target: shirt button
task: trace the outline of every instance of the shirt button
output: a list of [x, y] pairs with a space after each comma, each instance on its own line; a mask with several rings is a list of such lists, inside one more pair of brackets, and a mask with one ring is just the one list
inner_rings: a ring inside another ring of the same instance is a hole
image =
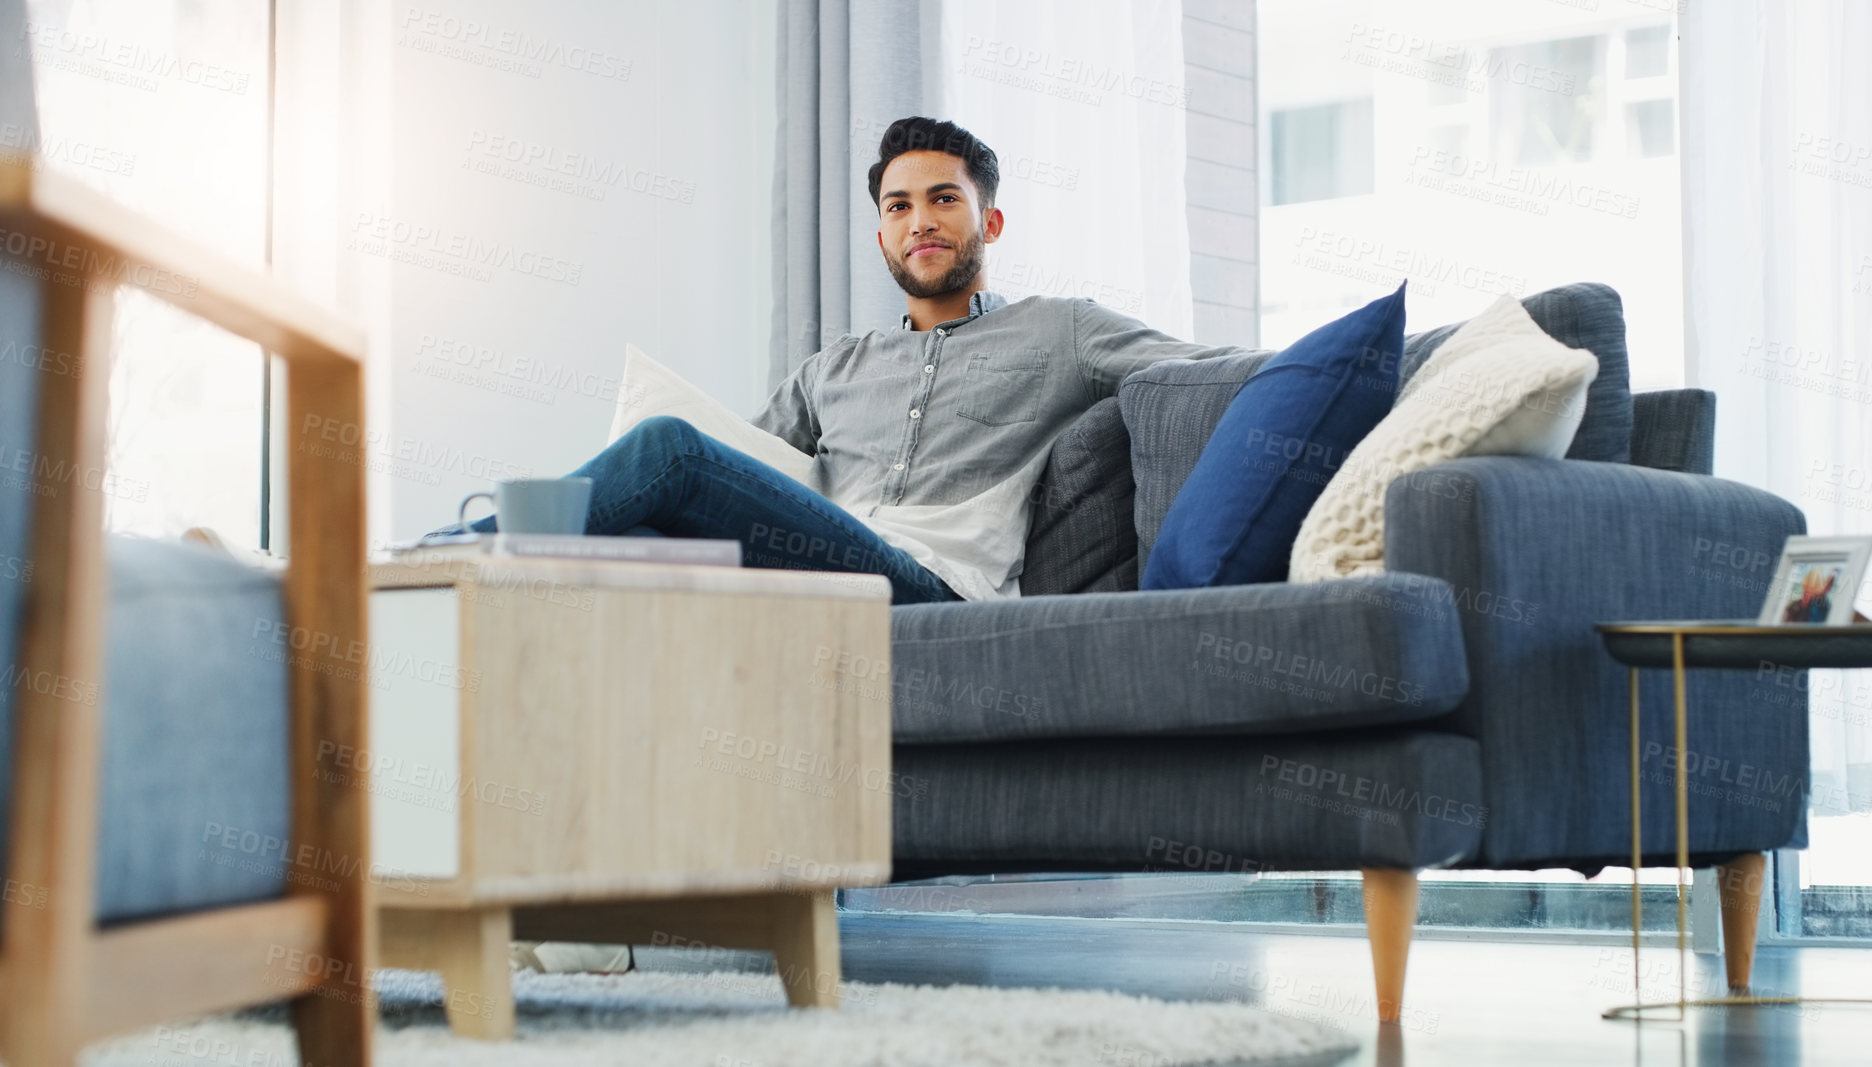
[[901, 471], [905, 469], [905, 464], [900, 462], [893, 465], [892, 469], [895, 471]]
[[909, 417], [914, 420], [920, 418], [920, 409], [911, 409], [909, 413]]
[[929, 374], [933, 373], [934, 369], [934, 365], [925, 365], [923, 369], [923, 373]]
[[934, 331], [937, 337], [946, 337], [948, 334], [948, 330], [941, 328], [939, 328]]

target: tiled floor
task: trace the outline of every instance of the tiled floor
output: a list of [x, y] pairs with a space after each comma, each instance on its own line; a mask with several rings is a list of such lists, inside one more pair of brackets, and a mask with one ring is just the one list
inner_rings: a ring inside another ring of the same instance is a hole
[[[1361, 1051], [1340, 1062], [1349, 1066], [1474, 1067], [1593, 1064], [1696, 1065], [1872, 1064], [1872, 1005], [1810, 1005], [1797, 1008], [1701, 1009], [1682, 1025], [1601, 1020], [1600, 1011], [1631, 999], [1630, 947], [1419, 939], [1412, 947], [1404, 1023], [1382, 1029], [1372, 1020], [1369, 953], [1362, 937], [1264, 933], [1246, 925], [1034, 918], [969, 917], [846, 912], [841, 921], [845, 975], [852, 980], [1111, 989], [1172, 999], [1235, 999], [1323, 1021], [1361, 1038]], [[1762, 949], [1756, 964], [1756, 989], [1765, 995], [1872, 996], [1872, 949]], [[1673, 999], [1678, 988], [1675, 949], [1645, 950], [1645, 998]], [[1722, 995], [1721, 958], [1691, 955], [1690, 982], [1703, 995]]]

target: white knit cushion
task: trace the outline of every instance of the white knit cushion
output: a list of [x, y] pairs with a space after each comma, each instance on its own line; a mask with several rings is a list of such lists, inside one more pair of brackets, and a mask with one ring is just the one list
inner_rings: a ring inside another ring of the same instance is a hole
[[1291, 559], [1289, 580], [1296, 583], [1383, 572], [1384, 500], [1387, 487], [1394, 479], [1461, 456], [1510, 454], [1563, 458], [1583, 415], [1587, 386], [1597, 374], [1598, 361], [1590, 351], [1566, 347], [1546, 334], [1513, 296], [1505, 296], [1450, 336], [1403, 387], [1392, 410], [1349, 455], [1304, 520]]
[[762, 462], [807, 485], [814, 459], [789, 443], [757, 427], [631, 344], [627, 344], [616, 409], [607, 443], [615, 441], [645, 418], [662, 414], [681, 418], [703, 433]]

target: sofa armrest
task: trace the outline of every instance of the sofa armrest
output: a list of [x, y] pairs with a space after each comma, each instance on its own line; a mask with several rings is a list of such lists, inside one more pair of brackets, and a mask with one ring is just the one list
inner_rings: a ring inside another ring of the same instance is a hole
[[[1468, 695], [1449, 720], [1450, 728], [1482, 742], [1485, 795], [1493, 813], [1478, 863], [1507, 866], [1629, 863], [1629, 689], [1627, 672], [1605, 652], [1593, 623], [1637, 619], [1752, 618], [1758, 613], [1785, 539], [1806, 528], [1799, 509], [1774, 495], [1727, 480], [1614, 464], [1489, 456], [1457, 460], [1392, 482], [1386, 498], [1386, 566], [1446, 580], [1455, 592], [1471, 679]], [[1803, 840], [1808, 731], [1804, 693], [1756, 681], [1751, 672], [1696, 671], [1690, 676], [1691, 850], [1706, 855], [1778, 847]], [[1650, 677], [1643, 699], [1642, 779], [1647, 854], [1664, 857], [1673, 846], [1674, 763], [1670, 680]]]
[[1641, 393], [1633, 395], [1634, 421], [1631, 445], [1631, 463], [1635, 466], [1705, 475], [1712, 473], [1713, 465], [1716, 395], [1712, 392], [1700, 389], [1676, 389]]

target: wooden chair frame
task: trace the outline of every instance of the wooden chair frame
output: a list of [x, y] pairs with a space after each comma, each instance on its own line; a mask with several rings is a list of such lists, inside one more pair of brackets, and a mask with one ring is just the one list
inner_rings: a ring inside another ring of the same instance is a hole
[[[362, 332], [263, 276], [161, 228], [26, 156], [0, 157], [0, 268], [41, 279], [43, 347], [77, 357], [66, 374], [43, 373], [37, 407], [37, 465], [88, 476], [45, 479], [36, 489], [31, 539], [35, 573], [27, 592], [20, 662], [31, 674], [76, 684], [16, 689], [11, 841], [0, 943], [0, 1052], [12, 1067], [73, 1064], [81, 1046], [95, 1038], [194, 1014], [291, 997], [303, 1064], [368, 1065], [375, 1006], [369, 983], [376, 940], [369, 882], [369, 793], [355, 772], [318, 776], [318, 753], [367, 747], [367, 679], [351, 650], [367, 647]], [[104, 674], [105, 577], [102, 497], [113, 297], [119, 284], [134, 285], [283, 357], [288, 395], [290, 564], [285, 575], [286, 622], [313, 636], [289, 663], [292, 848], [338, 859], [280, 899], [98, 929], [95, 916], [101, 708], [95, 698]]]

